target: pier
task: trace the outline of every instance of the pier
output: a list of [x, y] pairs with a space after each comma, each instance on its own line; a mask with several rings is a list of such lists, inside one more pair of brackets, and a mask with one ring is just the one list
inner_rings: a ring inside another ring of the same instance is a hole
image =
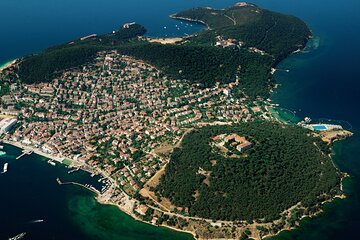
[[26, 155], [30, 155], [34, 152], [30, 150], [23, 150], [21, 156], [20, 154], [17, 158], [16, 156], [16, 160], [17, 160]]
[[85, 184], [85, 185], [75, 182], [62, 182], [58, 177], [56, 180], [59, 185], [75, 185], [85, 188], [94, 193], [100, 195], [100, 192], [95, 188], [91, 185], [89, 184]]

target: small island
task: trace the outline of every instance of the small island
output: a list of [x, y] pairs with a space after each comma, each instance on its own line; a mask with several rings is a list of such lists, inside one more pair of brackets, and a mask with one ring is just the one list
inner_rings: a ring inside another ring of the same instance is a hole
[[155, 225], [191, 233], [196, 239], [262, 239], [296, 227], [303, 217], [320, 214], [323, 204], [337, 198], [344, 198], [342, 182], [346, 174], [339, 171], [331, 160], [331, 148], [333, 141], [349, 137], [352, 133], [338, 127], [320, 128], [305, 124], [286, 124], [274, 116], [269, 95], [275, 84], [272, 75], [277, 64], [286, 57], [304, 48], [312, 34], [304, 22], [295, 17], [269, 11], [249, 3], [238, 3], [225, 9], [197, 8], [174, 14], [170, 17], [183, 21], [193, 21], [206, 25], [206, 29], [185, 38], [159, 39], [145, 37], [146, 29], [138, 23], [127, 23], [111, 33], [100, 35], [94, 34], [20, 58], [0, 70], [1, 119], [16, 118], [11, 128], [5, 126], [1, 136], [4, 142], [41, 154], [55, 161], [68, 164], [72, 168], [85, 170], [106, 180], [108, 186], [100, 191], [94, 190], [99, 203], [115, 205], [136, 219]]

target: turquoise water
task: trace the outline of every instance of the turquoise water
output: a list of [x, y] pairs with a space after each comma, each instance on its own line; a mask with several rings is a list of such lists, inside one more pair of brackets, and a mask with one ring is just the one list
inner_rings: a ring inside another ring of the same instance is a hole
[[[305, 219], [297, 230], [284, 233], [274, 239], [289, 240], [301, 240], [314, 239], [318, 240], [357, 239], [360, 221], [360, 109], [358, 105], [360, 96], [360, 63], [357, 59], [360, 53], [360, 1], [356, 0], [337, 1], [333, 0], [304, 0], [300, 1], [278, 0], [255, 0], [260, 6], [281, 12], [295, 15], [305, 20], [314, 32], [315, 37], [304, 53], [289, 58], [282, 62], [278, 68], [289, 69], [289, 73], [278, 71], [274, 77], [281, 85], [271, 98], [285, 109], [289, 109], [301, 118], [308, 116], [314, 119], [327, 119], [347, 125], [355, 134], [351, 139], [334, 144], [335, 164], [343, 171], [347, 172], [352, 176], [345, 183], [346, 199], [326, 205], [325, 212], [315, 219]], [[111, 207], [97, 205], [89, 193], [74, 187], [59, 188], [54, 182], [54, 177], [63, 171], [61, 167], [52, 168], [45, 162], [35, 159], [10, 164], [9, 175], [0, 176], [0, 186], [2, 190], [0, 209], [0, 239], [5, 238], [10, 234], [27, 229], [37, 232], [34, 239], [188, 239], [188, 235], [178, 234], [168, 230], [149, 229]], [[224, 7], [237, 2], [225, 0], [155, 0], [151, 1], [143, 0], [121, 1], [115, 0], [94, 1], [90, 0], [3, 0], [0, 3], [0, 62], [5, 62], [10, 59], [43, 49], [52, 45], [93, 33], [103, 33], [108, 32], [125, 22], [135, 21], [144, 25], [148, 28], [150, 36], [176, 36], [200, 30], [202, 26], [182, 27], [178, 31], [175, 26], [180, 23], [167, 17], [170, 14], [190, 7], [203, 6]], [[42, 217], [48, 219], [44, 224], [24, 226], [27, 221]], [[116, 216], [110, 221], [102, 222], [107, 216]], [[119, 222], [123, 224], [112, 225], [111, 222]], [[287, 116], [292, 118], [290, 114], [282, 114]]]
[[[4, 150], [8, 154], [0, 157], [0, 163], [1, 169], [5, 162], [9, 163], [9, 172], [0, 175], [0, 183], [1, 195], [0, 204], [0, 239], [7, 239], [22, 232], [27, 232], [26, 239], [37, 239], [42, 240], [55, 239], [72, 240], [87, 239], [96, 240], [100, 239], [113, 240], [128, 240], [132, 239], [159, 240], [163, 239], [186, 240], [192, 239], [191, 235], [177, 232], [164, 228], [160, 228], [136, 221], [113, 206], [107, 205], [101, 205], [96, 202], [92, 193], [80, 187], [72, 185], [60, 185], [56, 182], [56, 178], [60, 178], [62, 182], [76, 182], [84, 184], [90, 184], [101, 190], [101, 185], [96, 177], [91, 177], [89, 173], [79, 171], [69, 174], [67, 168], [59, 164], [53, 166], [47, 163], [47, 159], [34, 154], [15, 160], [22, 150], [6, 144]], [[37, 220], [44, 220], [38, 223]]]

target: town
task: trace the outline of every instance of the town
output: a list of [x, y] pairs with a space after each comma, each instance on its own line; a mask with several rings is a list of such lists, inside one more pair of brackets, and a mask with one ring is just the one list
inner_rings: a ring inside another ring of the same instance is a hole
[[[60, 73], [51, 83], [25, 84], [19, 80], [10, 67], [5, 73], [10, 81], [7, 86], [11, 93], [1, 96], [2, 114], [16, 119], [11, 121], [12, 130], [3, 135], [3, 141], [22, 148], [29, 152], [35, 152], [56, 161], [65, 162], [75, 169], [82, 169], [100, 177], [106, 181], [106, 187], [98, 193], [98, 202], [115, 204], [133, 217], [161, 224], [161, 214], [198, 221], [198, 219], [179, 214], [178, 208], [169, 211], [159, 210], [156, 200], [145, 204], [135, 200], [137, 195], [147, 196], [149, 183], [160, 176], [169, 160], [169, 155], [160, 154], [163, 149], [172, 149], [180, 144], [182, 139], [192, 128], [206, 125], [227, 124], [239, 122], [250, 122], [259, 117], [270, 118], [271, 114], [266, 105], [261, 105], [262, 101], [249, 101], [244, 94], [234, 96], [238, 81], [227, 84], [217, 84], [209, 89], [196, 84], [191, 84], [186, 81], [170, 79], [165, 76], [157, 69], [140, 60], [119, 54], [117, 51], [104, 51], [98, 53], [94, 62]], [[174, 216], [173, 211], [178, 212]]]
[[36, 147], [45, 153], [68, 159], [86, 163], [93, 168], [100, 168], [115, 179], [130, 196], [140, 190], [144, 183], [157, 172], [167, 162], [152, 151], [164, 142], [174, 145], [179, 141], [187, 128], [200, 123], [220, 121], [228, 122], [247, 121], [254, 121], [254, 106], [250, 109], [243, 103], [246, 99], [235, 100], [231, 98], [231, 89], [237, 82], [203, 89], [180, 80], [166, 79], [157, 69], [142, 62], [119, 54], [115, 51], [109, 52], [100, 52], [97, 57], [95, 63], [86, 65], [79, 69], [74, 69], [65, 72], [48, 84], [23, 85], [19, 83], [11, 85], [11, 95], [2, 96], [2, 104], [10, 111], [16, 107], [20, 108], [18, 118], [22, 125], [12, 134], [7, 134], [3, 139], [23, 144]]

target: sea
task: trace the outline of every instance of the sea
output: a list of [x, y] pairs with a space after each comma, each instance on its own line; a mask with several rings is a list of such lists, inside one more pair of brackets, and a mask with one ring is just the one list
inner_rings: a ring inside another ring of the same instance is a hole
[[[298, 120], [308, 116], [315, 122], [326, 122], [339, 123], [354, 132], [354, 136], [344, 141], [336, 142], [333, 148], [334, 162], [339, 169], [351, 175], [344, 183], [344, 190], [347, 196], [346, 200], [337, 200], [324, 206], [324, 212], [316, 218], [302, 220], [296, 230], [284, 232], [272, 239], [279, 240], [324, 240], [357, 239], [360, 226], [360, 109], [359, 105], [360, 95], [360, 30], [360, 0], [336, 0], [253, 0], [252, 2], [267, 9], [297, 16], [304, 20], [312, 30], [314, 37], [303, 52], [292, 56], [280, 63], [274, 78], [280, 84], [271, 97], [273, 102], [279, 104], [285, 115], [294, 114]], [[80, 171], [68, 174], [69, 169], [62, 165], [53, 166], [47, 163], [47, 159], [34, 154], [15, 160], [22, 150], [9, 145], [5, 145], [6, 156], [0, 157], [0, 167], [4, 162], [9, 162], [9, 172], [0, 175], [0, 239], [6, 239], [22, 232], [27, 232], [25, 239], [109, 240], [166, 239], [192, 239], [191, 235], [160, 227], [156, 227], [136, 221], [113, 206], [97, 204], [92, 193], [80, 187], [72, 185], [58, 185], [56, 178], [88, 184], [101, 188], [96, 178], [92, 178], [88, 173]], [[95, 33], [100, 34], [110, 32], [125, 23], [134, 21], [143, 25], [148, 29], [147, 35], [155, 37], [181, 36], [199, 31], [204, 27], [170, 19], [168, 15], [185, 9], [202, 6], [222, 8], [233, 4], [237, 1], [223, 0], [101, 0], [0, 0], [0, 65], [21, 56], [40, 51], [48, 47]]]

